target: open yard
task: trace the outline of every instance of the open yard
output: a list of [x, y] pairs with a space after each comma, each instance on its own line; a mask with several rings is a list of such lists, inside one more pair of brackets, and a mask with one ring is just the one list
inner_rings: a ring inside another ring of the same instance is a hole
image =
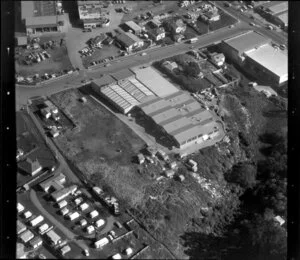
[[[17, 133], [21, 133], [17, 137], [17, 144], [18, 148], [24, 149], [24, 156], [21, 160], [26, 159], [27, 156], [33, 159], [37, 159], [43, 168], [51, 167], [57, 164], [55, 157], [52, 152], [48, 147], [45, 142], [40, 135], [37, 130], [29, 115], [25, 113], [17, 112]], [[33, 178], [33, 177], [23, 172], [18, 171], [17, 180], [17, 186], [22, 185], [28, 181]], [[21, 131], [25, 131], [22, 135]]]
[[46, 51], [52, 56], [38, 63], [32, 62], [32, 65], [25, 65], [24, 63], [25, 57], [31, 53], [39, 53], [45, 49], [40, 48], [35, 50], [28, 50], [23, 48], [19, 48], [19, 55], [15, 55], [15, 60], [16, 72], [20, 75], [25, 77], [30, 76], [37, 74], [42, 75], [45, 73], [51, 74], [60, 72], [64, 70], [69, 70], [73, 68], [69, 59], [67, 47], [65, 45], [63, 41], [61, 46], [61, 39], [64, 39], [64, 34], [60, 35], [54, 34], [56, 35], [41, 36], [39, 44], [41, 45], [46, 42], [52, 41], [56, 41], [56, 46], [52, 48], [47, 48]]

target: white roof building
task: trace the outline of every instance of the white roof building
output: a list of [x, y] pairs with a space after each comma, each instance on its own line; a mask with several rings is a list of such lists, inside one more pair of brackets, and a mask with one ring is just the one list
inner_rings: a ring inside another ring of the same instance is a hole
[[267, 71], [273, 74], [278, 78], [279, 84], [280, 84], [288, 80], [288, 61], [287, 54], [284, 52], [280, 50], [276, 50], [275, 48], [270, 45], [265, 45], [261, 47], [247, 52], [246, 51], [245, 56], [246, 56], [253, 61], [263, 67]]
[[104, 225], [105, 223], [106, 222], [102, 219], [100, 219], [95, 222], [96, 227], [98, 227], [98, 228]]
[[26, 243], [32, 239], [33, 237], [34, 239], [34, 234], [29, 230], [27, 230], [20, 235], [20, 239], [25, 243]]
[[46, 223], [45, 223], [38, 228], [39, 229], [39, 233], [42, 233], [46, 231], [49, 227], [50, 226]]
[[95, 230], [94, 226], [91, 225], [86, 228], [86, 229], [88, 233], [89, 234], [93, 233]]
[[24, 210], [24, 206], [20, 203], [17, 203], [17, 207], [18, 213], [22, 212]]
[[97, 217], [99, 214], [100, 213], [96, 210], [94, 210], [88, 214], [91, 216], [89, 217], [93, 218]]
[[89, 205], [86, 203], [84, 203], [79, 206], [79, 207], [81, 211], [83, 211], [89, 208]]
[[61, 238], [57, 233], [52, 230], [50, 230], [50, 231], [46, 233], [47, 238], [48, 238], [53, 245], [56, 245], [60, 243], [61, 242]]

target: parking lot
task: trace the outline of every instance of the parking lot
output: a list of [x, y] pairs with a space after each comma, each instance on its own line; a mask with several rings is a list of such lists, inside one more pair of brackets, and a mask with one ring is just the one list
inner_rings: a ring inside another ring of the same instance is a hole
[[41, 81], [45, 73], [50, 75], [55, 73], [55, 76], [61, 75], [64, 71], [68, 71], [74, 68], [70, 62], [67, 49], [65, 45], [64, 34], [61, 35], [52, 35], [42, 36], [35, 41], [28, 45], [29, 47], [28, 49], [24, 47], [16, 47], [16, 54], [15, 58], [16, 72], [20, 77], [24, 77], [25, 79], [19, 81], [29, 83]]

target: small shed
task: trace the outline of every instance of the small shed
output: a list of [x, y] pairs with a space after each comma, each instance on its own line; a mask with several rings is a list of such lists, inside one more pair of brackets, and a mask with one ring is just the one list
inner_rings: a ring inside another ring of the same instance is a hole
[[19, 36], [15, 38], [16, 40], [17, 47], [18, 46], [26, 46], [28, 42], [28, 40], [26, 36]]

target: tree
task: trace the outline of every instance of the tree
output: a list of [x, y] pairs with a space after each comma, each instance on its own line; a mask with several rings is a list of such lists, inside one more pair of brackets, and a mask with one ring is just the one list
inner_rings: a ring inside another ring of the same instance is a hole
[[246, 188], [253, 188], [256, 183], [256, 175], [257, 171], [255, 166], [249, 163], [238, 163], [240, 164], [234, 166], [231, 172], [226, 174], [225, 177], [227, 181], [239, 184], [241, 187]]
[[189, 62], [187, 66], [185, 66], [185, 70], [186, 74], [192, 77], [197, 77], [199, 75], [200, 71], [200, 69], [198, 63], [194, 62]]

